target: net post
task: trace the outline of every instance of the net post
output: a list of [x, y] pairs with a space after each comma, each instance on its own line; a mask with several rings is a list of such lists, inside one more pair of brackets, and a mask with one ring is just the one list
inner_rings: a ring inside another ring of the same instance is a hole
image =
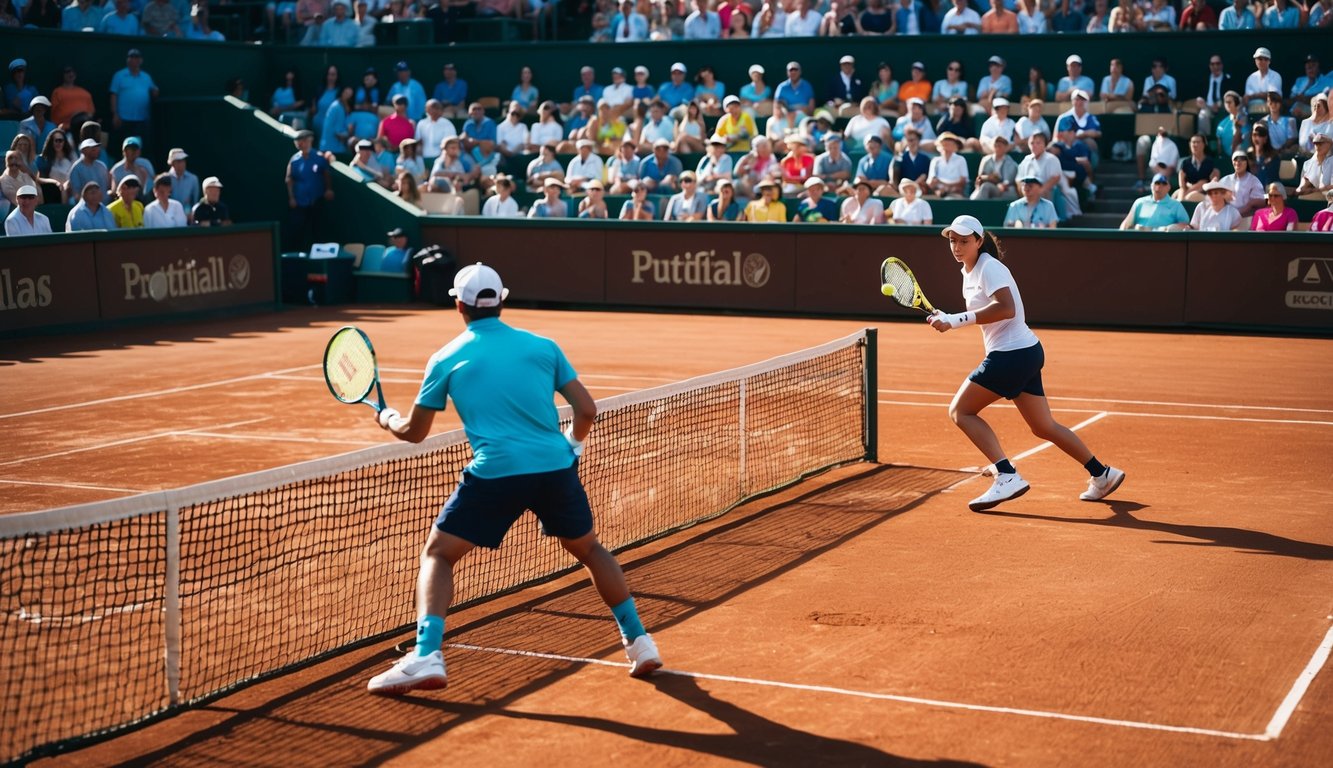
[[864, 386], [865, 390], [864, 435], [865, 461], [878, 463], [878, 427], [877, 418], [878, 414], [877, 339], [877, 328], [866, 328], [864, 340], [865, 347], [864, 358]]
[[180, 591], [180, 516], [178, 506], [172, 505], [166, 511], [166, 558], [164, 600], [164, 635], [165, 639], [164, 660], [169, 705], [174, 707], [180, 703], [180, 658], [181, 636]]
[[738, 498], [744, 498], [747, 494], [747, 437], [746, 414], [747, 378], [743, 378], [738, 381], [739, 393], [739, 411], [738, 415], [739, 435], [739, 493]]

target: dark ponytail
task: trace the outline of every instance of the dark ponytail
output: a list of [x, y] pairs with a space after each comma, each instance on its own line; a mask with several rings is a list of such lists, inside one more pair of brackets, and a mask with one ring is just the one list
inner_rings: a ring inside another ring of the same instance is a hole
[[1002, 261], [1005, 257], [1005, 252], [1000, 239], [996, 236], [992, 230], [987, 230], [982, 237], [982, 242], [980, 251], [991, 254], [995, 258]]

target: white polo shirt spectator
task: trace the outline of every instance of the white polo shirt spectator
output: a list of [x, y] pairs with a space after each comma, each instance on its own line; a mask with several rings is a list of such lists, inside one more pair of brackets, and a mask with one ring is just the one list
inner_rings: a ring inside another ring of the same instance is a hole
[[[584, 138], [577, 143], [577, 147], [580, 151], [567, 165], [565, 181], [574, 188], [575, 183], [592, 179], [601, 180], [603, 174], [604, 164], [601, 158], [594, 152], [595, 142]], [[585, 155], [582, 151], [585, 148], [590, 151]]]
[[1170, 136], [1163, 132], [1159, 132], [1152, 145], [1149, 157], [1149, 165], [1153, 173], [1173, 173], [1177, 170], [1180, 159], [1179, 149]]
[[1325, 134], [1317, 134], [1316, 153], [1322, 144], [1324, 155], [1322, 159], [1316, 154], [1305, 161], [1301, 173], [1301, 183], [1303, 187], [1307, 182], [1316, 191], [1322, 192], [1333, 184], [1333, 153], [1330, 149], [1333, 144], [1333, 140]]
[[[1204, 200], [1197, 205], [1192, 216], [1190, 224], [1191, 229], [1199, 231], [1232, 231], [1242, 218], [1238, 210], [1230, 204], [1224, 204], [1220, 210], [1215, 210], [1209, 201]], [[1205, 188], [1211, 187], [1220, 182], [1210, 182]]]
[[428, 115], [416, 123], [416, 137], [421, 143], [423, 159], [432, 161], [440, 155], [442, 142], [446, 139], [457, 135], [456, 129], [451, 120], [444, 117], [439, 102], [432, 99], [427, 105]]
[[958, 3], [944, 14], [940, 27], [940, 34], [958, 34], [975, 35], [980, 33], [981, 17], [975, 10], [962, 3]]
[[511, 196], [501, 200], [499, 195], [495, 195], [488, 198], [482, 209], [482, 215], [488, 217], [520, 217], [519, 207], [515, 199]]
[[1035, 177], [1041, 180], [1044, 184], [1054, 177], [1062, 177], [1063, 173], [1058, 159], [1048, 151], [1044, 151], [1039, 158], [1034, 154], [1029, 154], [1019, 163], [1018, 172], [1018, 178]]
[[5, 232], [7, 236], [17, 236], [47, 234], [51, 234], [52, 230], [49, 220], [44, 214], [35, 210], [38, 199], [38, 191], [34, 185], [24, 185], [16, 191], [18, 206], [13, 209], [5, 219]]
[[145, 229], [188, 227], [188, 222], [184, 208], [179, 202], [167, 197], [165, 208], [160, 200], [154, 199], [145, 203], [143, 215], [143, 225]]
[[601, 98], [613, 107], [620, 107], [630, 103], [633, 99], [634, 86], [626, 81], [624, 70], [616, 66], [612, 71], [612, 84], [605, 87]]
[[558, 144], [564, 137], [564, 130], [562, 124], [556, 120], [534, 122], [529, 130], [530, 142], [538, 147], [553, 143]]
[[[997, 97], [993, 102], [993, 113], [983, 124], [979, 132], [979, 140], [982, 147], [986, 152], [992, 151], [995, 137], [1002, 136], [1012, 145], [1016, 128], [1015, 122], [1007, 116], [1009, 103], [1006, 99]], [[1000, 107], [1005, 107], [1005, 113], [1002, 118], [999, 112]]]
[[[1244, 95], [1249, 96], [1256, 94], [1265, 94], [1275, 91], [1282, 94], [1282, 76], [1270, 67], [1265, 74], [1257, 69], [1246, 79]], [[1261, 47], [1255, 51], [1255, 58], [1272, 59], [1268, 49]], [[1252, 100], [1249, 106], [1252, 110], [1265, 108], [1261, 99]]]
[[707, 10], [708, 6], [707, 0], [695, 0], [694, 6], [696, 10], [688, 15], [683, 26], [683, 39], [688, 40], [716, 40], [721, 38], [721, 24], [719, 15], [715, 12]]
[[[521, 120], [522, 106], [511, 108], [510, 117], [497, 125], [496, 136], [497, 145], [514, 154], [524, 154], [530, 139], [530, 128]], [[516, 113], [521, 118], [516, 122], [512, 119]]]
[[[814, 10], [812, 0], [800, 0], [800, 7], [794, 12], [787, 15], [784, 22], [784, 33], [786, 37], [814, 37], [818, 35], [823, 17], [820, 13]], [[775, 17], [774, 24], [778, 22]]]
[[921, 197], [917, 197], [909, 203], [905, 197], [901, 197], [892, 201], [890, 205], [890, 211], [894, 224], [915, 224], [919, 225], [933, 220], [933, 211], [927, 201]]
[[884, 223], [885, 218], [883, 202], [875, 197], [868, 197], [862, 204], [854, 194], [843, 200], [840, 210], [840, 219], [853, 224], [871, 225]]

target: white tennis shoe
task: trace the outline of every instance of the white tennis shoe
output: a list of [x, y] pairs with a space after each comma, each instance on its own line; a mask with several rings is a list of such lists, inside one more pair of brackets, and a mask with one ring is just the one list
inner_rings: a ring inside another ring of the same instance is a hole
[[418, 656], [414, 650], [397, 661], [388, 671], [375, 676], [368, 682], [367, 689], [371, 694], [386, 695], [402, 694], [415, 690], [439, 690], [447, 687], [447, 678], [445, 664], [441, 651], [437, 650], [426, 657]]
[[1097, 477], [1090, 478], [1087, 489], [1079, 498], [1085, 501], [1097, 501], [1111, 494], [1121, 485], [1125, 478], [1125, 472], [1109, 466], [1104, 473]]
[[969, 508], [975, 512], [979, 512], [991, 509], [1006, 501], [1020, 497], [1030, 489], [1029, 485], [1019, 474], [1015, 473], [996, 473], [995, 479], [987, 492], [969, 502]]
[[631, 663], [630, 676], [637, 678], [647, 677], [663, 666], [659, 652], [650, 635], [644, 634], [635, 639], [632, 643], [626, 643], [626, 655]]

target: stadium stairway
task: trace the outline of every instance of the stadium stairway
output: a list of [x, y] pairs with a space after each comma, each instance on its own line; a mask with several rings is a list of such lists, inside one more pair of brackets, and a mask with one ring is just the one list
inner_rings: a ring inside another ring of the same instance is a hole
[[1064, 226], [1070, 228], [1099, 229], [1117, 229], [1133, 203], [1142, 194], [1135, 192], [1134, 186], [1138, 179], [1134, 162], [1116, 162], [1104, 159], [1098, 165], [1094, 178], [1097, 184], [1097, 192], [1095, 201], [1083, 203], [1083, 215], [1073, 218]]

